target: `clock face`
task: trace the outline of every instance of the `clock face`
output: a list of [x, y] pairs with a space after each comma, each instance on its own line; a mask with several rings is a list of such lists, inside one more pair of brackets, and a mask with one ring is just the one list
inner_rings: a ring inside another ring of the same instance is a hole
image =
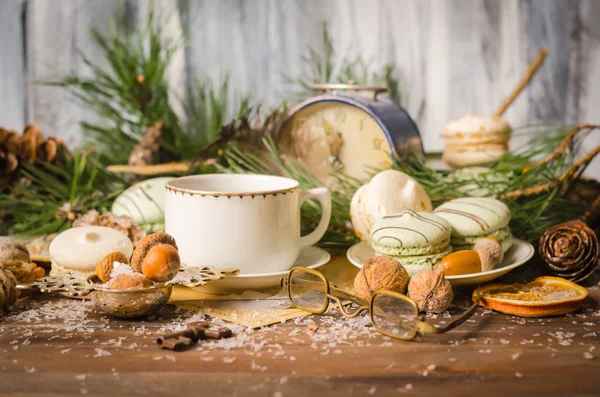
[[385, 169], [390, 168], [392, 163], [390, 147], [384, 133], [372, 117], [360, 109], [347, 104], [336, 102], [319, 102], [308, 106], [295, 113], [286, 124], [284, 132], [284, 145], [290, 152], [304, 163], [312, 174], [328, 185], [333, 184], [333, 179], [330, 175], [331, 166], [351, 176], [365, 181], [373, 173], [373, 169]]

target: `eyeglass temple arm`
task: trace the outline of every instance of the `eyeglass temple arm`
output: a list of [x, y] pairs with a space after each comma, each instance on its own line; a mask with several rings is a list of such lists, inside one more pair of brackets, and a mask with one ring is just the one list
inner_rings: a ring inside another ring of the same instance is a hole
[[435, 327], [427, 322], [423, 321], [418, 322], [418, 332], [422, 334], [441, 334], [449, 331], [455, 328], [460, 325], [473, 315], [473, 314], [478, 308], [481, 297], [478, 295], [476, 300], [473, 305], [458, 318], [454, 321], [447, 325], [443, 327]]

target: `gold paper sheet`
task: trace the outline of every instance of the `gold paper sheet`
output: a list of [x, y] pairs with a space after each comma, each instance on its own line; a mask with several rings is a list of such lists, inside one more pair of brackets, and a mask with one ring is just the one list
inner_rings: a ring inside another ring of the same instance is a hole
[[[258, 291], [245, 291], [241, 294], [219, 295], [199, 292], [183, 287], [176, 287], [169, 302], [183, 308], [194, 311], [199, 311], [222, 320], [253, 328], [257, 328], [283, 322], [292, 319], [308, 315], [309, 313], [293, 308], [288, 300], [286, 291], [280, 288]], [[337, 287], [348, 291], [352, 291], [354, 279], [358, 270], [348, 262], [345, 257], [335, 257], [331, 262], [318, 269]]]

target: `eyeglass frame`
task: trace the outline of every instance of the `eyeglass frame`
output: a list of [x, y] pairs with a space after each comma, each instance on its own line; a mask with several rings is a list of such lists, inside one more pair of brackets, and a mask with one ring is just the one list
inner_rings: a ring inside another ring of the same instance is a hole
[[[376, 330], [380, 333], [393, 338], [408, 341], [417, 338], [421, 338], [426, 334], [443, 334], [455, 328], [464, 322], [473, 315], [479, 306], [481, 296], [477, 293], [475, 302], [458, 318], [449, 324], [442, 327], [436, 327], [424, 321], [424, 317], [420, 314], [418, 306], [415, 301], [406, 295], [398, 292], [386, 290], [378, 290], [373, 292], [369, 302], [342, 290], [331, 284], [324, 274], [316, 270], [300, 266], [290, 268], [287, 278], [281, 280], [281, 285], [287, 287], [287, 292], [290, 302], [298, 309], [314, 314], [322, 314], [326, 312], [331, 304], [331, 300], [335, 301], [343, 315], [348, 318], [353, 318], [368, 309], [371, 323]], [[373, 315], [374, 298], [379, 295], [386, 295], [398, 298], [410, 304], [415, 309], [415, 326], [412, 331], [412, 335], [403, 337], [386, 332], [376, 325]], [[299, 270], [303, 271], [316, 276], [323, 280], [326, 286], [326, 299], [322, 308], [317, 310], [301, 307], [292, 299], [291, 282], [292, 273]], [[349, 301], [359, 306], [355, 311], [351, 312], [346, 311], [342, 299]]]

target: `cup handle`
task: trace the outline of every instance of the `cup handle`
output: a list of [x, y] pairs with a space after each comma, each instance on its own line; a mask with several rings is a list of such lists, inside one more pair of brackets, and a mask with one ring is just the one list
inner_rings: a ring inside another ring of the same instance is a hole
[[317, 199], [320, 203], [322, 208], [322, 216], [316, 229], [308, 235], [301, 237], [300, 242], [302, 247], [306, 247], [314, 245], [323, 237], [329, 225], [331, 214], [331, 201], [329, 189], [324, 187], [320, 187], [304, 191], [300, 191], [300, 205], [308, 199], [313, 198]]

